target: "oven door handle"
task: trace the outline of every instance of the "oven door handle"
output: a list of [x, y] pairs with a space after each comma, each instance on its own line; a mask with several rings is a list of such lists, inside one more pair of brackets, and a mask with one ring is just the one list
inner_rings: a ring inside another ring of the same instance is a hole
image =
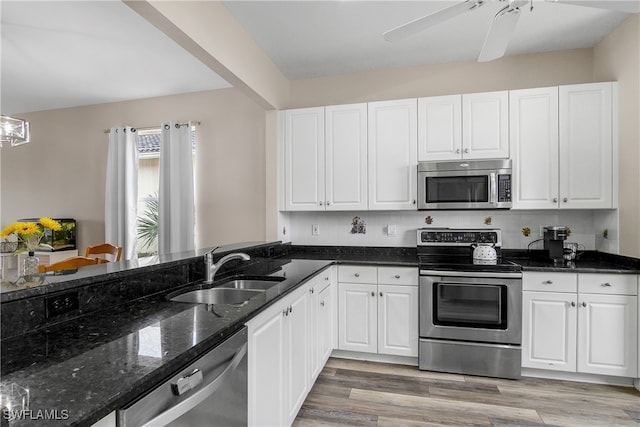
[[470, 272], [450, 271], [428, 270], [420, 270], [420, 276], [430, 276], [453, 277], [460, 277], [483, 278], [521, 278], [523, 273], [519, 272]]

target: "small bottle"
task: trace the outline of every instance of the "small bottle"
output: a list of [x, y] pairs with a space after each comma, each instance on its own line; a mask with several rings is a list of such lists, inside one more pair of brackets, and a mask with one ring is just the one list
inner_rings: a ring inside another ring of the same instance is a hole
[[28, 256], [24, 259], [23, 272], [23, 276], [29, 276], [33, 275], [38, 274], [39, 259], [35, 255], [33, 251], [29, 251]]

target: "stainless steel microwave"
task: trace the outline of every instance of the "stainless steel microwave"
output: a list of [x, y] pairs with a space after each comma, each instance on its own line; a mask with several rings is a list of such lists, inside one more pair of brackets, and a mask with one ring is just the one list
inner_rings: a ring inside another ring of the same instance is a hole
[[512, 175], [511, 159], [493, 159], [491, 160], [473, 160], [422, 162], [418, 163], [418, 210], [447, 209], [508, 209], [512, 207], [511, 189]]

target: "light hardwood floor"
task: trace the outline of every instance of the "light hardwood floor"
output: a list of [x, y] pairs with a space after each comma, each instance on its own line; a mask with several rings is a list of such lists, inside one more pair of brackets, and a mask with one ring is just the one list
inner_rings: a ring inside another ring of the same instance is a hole
[[539, 426], [543, 425], [566, 426], [640, 426], [640, 392], [634, 388], [532, 378], [524, 378], [518, 381], [420, 371], [415, 367], [330, 358], [303, 405], [294, 423], [294, 427], [319, 426], [413, 426], [417, 427], [443, 425], [466, 426]]

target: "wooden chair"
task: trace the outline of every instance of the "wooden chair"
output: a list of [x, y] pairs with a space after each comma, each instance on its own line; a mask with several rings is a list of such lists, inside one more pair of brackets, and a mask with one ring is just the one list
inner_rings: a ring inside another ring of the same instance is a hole
[[[91, 254], [98, 255], [110, 255], [114, 257], [113, 261], [115, 262], [120, 261], [121, 256], [122, 252], [122, 247], [119, 247], [106, 243], [95, 246], [88, 246], [85, 253], [85, 257], [89, 258]], [[105, 258], [98, 258], [101, 259], [107, 259]]]
[[48, 265], [39, 265], [39, 273], [44, 273], [48, 272], [65, 270], [72, 269], [76, 269], [76, 268], [104, 263], [108, 261], [97, 258], [90, 258], [78, 256], [65, 259], [56, 263]]

